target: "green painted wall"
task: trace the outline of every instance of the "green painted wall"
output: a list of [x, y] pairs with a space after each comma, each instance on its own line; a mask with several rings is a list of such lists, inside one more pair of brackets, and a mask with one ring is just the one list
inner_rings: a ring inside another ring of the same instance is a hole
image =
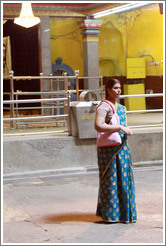
[[[159, 11], [158, 4], [156, 4], [156, 8], [151, 8], [149, 9], [132, 11], [120, 14], [114, 14], [100, 18], [103, 22], [100, 29], [99, 40], [99, 75], [108, 76], [126, 76], [126, 57], [136, 58], [141, 56], [145, 56], [146, 62], [146, 76], [158, 76], [163, 75], [163, 65], [161, 61], [163, 60], [163, 16]], [[64, 63], [66, 63], [74, 69], [72, 70], [80, 70], [80, 76], [83, 76], [83, 64], [82, 41], [81, 29], [79, 28], [78, 23], [81, 19], [74, 18], [72, 19], [58, 19], [50, 20], [51, 51], [51, 59], [53, 64], [58, 57], [62, 57]], [[159, 65], [149, 65], [148, 63], [153, 60], [161, 63]]]

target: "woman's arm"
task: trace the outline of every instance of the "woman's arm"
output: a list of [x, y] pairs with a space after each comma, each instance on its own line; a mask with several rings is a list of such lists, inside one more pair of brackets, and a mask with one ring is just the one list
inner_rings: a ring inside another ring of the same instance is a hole
[[127, 127], [125, 127], [121, 125], [110, 125], [106, 123], [105, 122], [105, 118], [100, 116], [96, 116], [95, 120], [95, 124], [94, 124], [96, 131], [101, 132], [111, 132], [109, 133], [120, 131], [120, 130], [124, 132], [128, 135], [131, 135], [131, 132], [129, 128]]
[[105, 118], [100, 116], [97, 116], [95, 120], [95, 127], [96, 131], [103, 132], [109, 132], [107, 131], [112, 132], [120, 131], [120, 125], [114, 126], [116, 125], [110, 125], [106, 123], [105, 122]]

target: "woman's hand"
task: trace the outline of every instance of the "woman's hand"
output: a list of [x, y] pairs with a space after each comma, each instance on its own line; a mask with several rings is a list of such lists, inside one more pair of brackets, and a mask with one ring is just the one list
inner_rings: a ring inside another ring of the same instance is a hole
[[124, 132], [124, 133], [129, 136], [133, 133], [132, 132], [128, 127], [120, 126], [120, 130]]

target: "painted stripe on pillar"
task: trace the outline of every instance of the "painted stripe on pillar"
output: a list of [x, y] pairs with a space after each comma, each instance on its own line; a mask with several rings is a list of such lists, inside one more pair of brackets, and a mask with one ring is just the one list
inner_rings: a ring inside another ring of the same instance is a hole
[[98, 37], [83, 37], [83, 42], [86, 42], [93, 41], [91, 42], [98, 41]]

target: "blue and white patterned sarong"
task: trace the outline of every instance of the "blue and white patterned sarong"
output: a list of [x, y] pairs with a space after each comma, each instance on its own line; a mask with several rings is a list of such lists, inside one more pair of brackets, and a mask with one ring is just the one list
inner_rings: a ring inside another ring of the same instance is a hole
[[[135, 187], [132, 166], [132, 161], [126, 135], [121, 130], [120, 134], [122, 139], [122, 145], [103, 147], [98, 147], [97, 150], [98, 156], [99, 178], [99, 188], [98, 201], [96, 215], [100, 216], [104, 221], [113, 222], [123, 222], [125, 223], [136, 222], [137, 218], [136, 206], [135, 201]], [[126, 110], [124, 106], [118, 104], [117, 110], [117, 114], [119, 115], [121, 125], [126, 126]]]

